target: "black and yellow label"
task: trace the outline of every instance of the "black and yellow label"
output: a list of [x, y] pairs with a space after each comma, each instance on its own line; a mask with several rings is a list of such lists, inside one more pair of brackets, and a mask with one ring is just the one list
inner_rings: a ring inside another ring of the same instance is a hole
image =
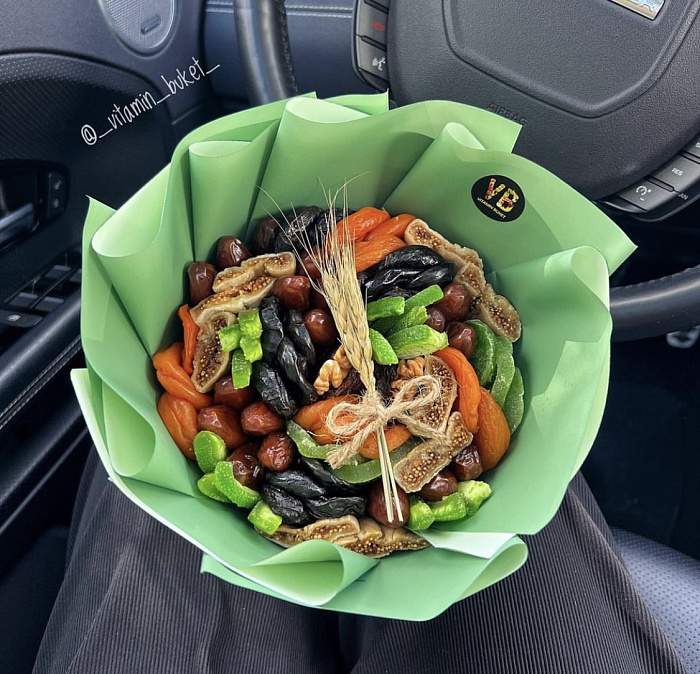
[[489, 175], [478, 180], [472, 187], [471, 194], [477, 208], [484, 214], [497, 221], [508, 222], [515, 220], [522, 214], [525, 206], [525, 198], [521, 188], [514, 180], [502, 175]]

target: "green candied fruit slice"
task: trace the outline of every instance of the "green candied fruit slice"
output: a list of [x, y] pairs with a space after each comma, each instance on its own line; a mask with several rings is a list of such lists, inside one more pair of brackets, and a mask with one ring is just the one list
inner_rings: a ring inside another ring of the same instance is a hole
[[388, 341], [393, 348], [398, 358], [403, 359], [407, 359], [430, 354], [449, 345], [447, 334], [438, 332], [426, 325], [417, 325], [419, 326], [410, 327], [395, 333], [389, 337]]
[[415, 531], [419, 531], [427, 529], [432, 525], [435, 520], [433, 512], [429, 505], [424, 501], [418, 497], [412, 496], [410, 500], [409, 518], [407, 524], [408, 528]]
[[258, 492], [243, 485], [235, 479], [233, 472], [233, 464], [228, 461], [219, 461], [214, 470], [215, 480], [215, 484], [218, 490], [222, 493], [234, 504], [242, 508], [250, 509], [262, 498]]
[[[437, 285], [432, 285], [419, 292], [405, 300], [404, 313], [421, 306], [426, 307], [444, 298], [443, 290]], [[372, 327], [383, 334], [387, 334], [394, 326], [399, 318], [396, 317], [389, 317], [378, 320]]]
[[464, 499], [466, 507], [466, 517], [470, 517], [474, 515], [481, 506], [483, 502], [491, 496], [492, 492], [490, 485], [484, 482], [475, 480], [458, 482], [458, 493], [462, 495]]
[[476, 372], [481, 386], [485, 386], [492, 380], [496, 366], [496, 336], [484, 323], [478, 320], [472, 320], [467, 322], [474, 330], [476, 334], [476, 348], [473, 354], [469, 360]]
[[513, 379], [507, 394], [502, 408], [511, 432], [511, 434], [517, 429], [522, 420], [524, 412], [524, 386], [521, 370], [516, 366]]
[[237, 323], [232, 325], [225, 327], [218, 332], [218, 336], [223, 352], [230, 352], [239, 347], [241, 336], [241, 326]]
[[[336, 469], [330, 469], [330, 472], [337, 477], [352, 484], [358, 484], [367, 482], [381, 478], [381, 466], [380, 459], [375, 459], [353, 465], [348, 463]], [[396, 449], [390, 452], [389, 457], [393, 466], [408, 454], [421, 441], [416, 439], [411, 439]]]
[[461, 493], [458, 491], [444, 497], [439, 501], [431, 502], [429, 506], [436, 522], [460, 520], [465, 517], [467, 512], [466, 501]]
[[264, 533], [270, 535], [274, 534], [282, 523], [282, 517], [273, 512], [269, 505], [260, 499], [249, 513], [247, 517], [248, 521], [252, 523], [255, 528]]
[[507, 338], [503, 337], [497, 336], [496, 341], [495, 364], [496, 364], [494, 377], [490, 392], [496, 403], [502, 408], [514, 377], [515, 371], [515, 365], [513, 355], [513, 345]]
[[195, 454], [197, 462], [201, 470], [205, 473], [211, 473], [215, 468], [217, 462], [224, 460], [227, 454], [227, 449], [224, 440], [215, 433], [206, 430], [198, 432], [194, 439], [193, 444]]
[[427, 321], [428, 317], [427, 308], [420, 306], [411, 309], [399, 318], [397, 322], [387, 334], [388, 337], [406, 328], [422, 325]]
[[260, 317], [260, 313], [258, 308], [251, 308], [240, 312], [238, 315], [238, 326], [240, 324], [241, 336], [255, 339], [256, 338], [260, 338], [262, 334], [262, 325]]
[[197, 486], [200, 492], [211, 499], [224, 503], [232, 503], [216, 486], [216, 479], [214, 473], [210, 472], [202, 476], [197, 482]]
[[262, 347], [260, 338], [245, 337], [241, 337], [240, 343], [240, 347], [246, 360], [250, 363], [252, 363], [262, 359], [263, 355]]
[[234, 387], [238, 389], [245, 388], [250, 385], [250, 380], [252, 373], [252, 365], [246, 358], [242, 350], [237, 348], [232, 355], [232, 363], [231, 367], [232, 377]]
[[402, 297], [389, 297], [376, 300], [368, 303], [366, 309], [367, 318], [368, 322], [387, 317], [401, 316], [404, 312], [405, 299]]
[[439, 285], [431, 285], [407, 299], [405, 305], [405, 312], [420, 306], [427, 307], [443, 299], [444, 294]]
[[286, 430], [287, 434], [295, 444], [300, 454], [306, 458], [321, 459], [326, 459], [329, 452], [336, 445], [321, 445], [314, 440], [308, 432], [292, 420], [286, 421]]
[[369, 330], [369, 335], [372, 348], [372, 355], [375, 362], [381, 365], [389, 365], [398, 363], [398, 359], [397, 355], [392, 347], [385, 337], [375, 330], [371, 328]]

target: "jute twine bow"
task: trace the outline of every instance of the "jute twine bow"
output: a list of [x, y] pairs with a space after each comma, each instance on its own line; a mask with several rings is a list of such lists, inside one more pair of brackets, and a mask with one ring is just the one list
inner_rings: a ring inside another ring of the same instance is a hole
[[423, 414], [427, 414], [441, 395], [441, 385], [439, 379], [432, 375], [421, 375], [407, 380], [396, 393], [392, 401], [388, 406], [384, 405], [381, 394], [376, 390], [369, 392], [358, 403], [342, 402], [334, 406], [327, 415], [326, 424], [329, 431], [338, 437], [352, 438], [328, 453], [327, 461], [334, 468], [341, 466], [358, 453], [360, 448], [368, 438], [380, 428], [384, 428], [390, 420], [406, 425], [413, 434], [428, 439], [444, 437], [444, 433], [433, 428], [417, 419]]

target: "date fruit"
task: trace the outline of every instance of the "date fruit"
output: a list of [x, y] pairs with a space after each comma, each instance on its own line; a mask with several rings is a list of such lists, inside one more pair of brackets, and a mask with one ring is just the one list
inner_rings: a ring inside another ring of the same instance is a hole
[[448, 324], [446, 331], [448, 338], [449, 346], [461, 351], [467, 358], [471, 358], [474, 354], [477, 344], [477, 338], [475, 330], [472, 326], [459, 322], [453, 322]]
[[274, 432], [267, 435], [264, 439], [257, 453], [257, 458], [264, 467], [273, 472], [280, 473], [290, 469], [295, 459], [295, 451], [289, 437], [284, 432]]
[[308, 331], [312, 341], [317, 346], [329, 346], [336, 343], [338, 339], [338, 333], [332, 316], [327, 312], [321, 309], [312, 309], [304, 315], [304, 323]]
[[463, 320], [467, 317], [469, 310], [471, 301], [466, 289], [461, 284], [451, 283], [446, 286], [443, 290], [444, 297], [433, 305], [437, 309], [441, 311], [445, 318], [446, 322], [458, 321]]
[[204, 430], [211, 431], [223, 439], [227, 449], [230, 451], [245, 443], [247, 440], [240, 423], [238, 413], [234, 410], [226, 405], [215, 405], [202, 408], [198, 414], [198, 427], [200, 431]]
[[410, 509], [409, 499], [405, 491], [397, 486], [397, 490], [401, 509], [401, 513], [397, 515], [395, 507], [392, 508], [393, 512], [393, 522], [388, 521], [386, 502], [384, 498], [384, 492], [382, 483], [380, 481], [373, 484], [369, 491], [367, 506], [367, 513], [380, 523], [391, 528], [398, 528], [404, 525], [408, 520]]
[[419, 496], [427, 500], [435, 501], [439, 501], [444, 497], [457, 491], [457, 481], [453, 473], [446, 468], [439, 472], [427, 483], [423, 486], [419, 492]]
[[252, 403], [257, 396], [255, 389], [251, 386], [238, 389], [233, 386], [232, 378], [229, 376], [221, 379], [216, 383], [214, 391], [214, 403], [226, 405], [239, 412]]
[[231, 267], [238, 267], [245, 260], [251, 258], [251, 253], [245, 245], [239, 238], [231, 236], [222, 236], [218, 242], [216, 252], [216, 258], [218, 267], [222, 270]]
[[425, 324], [432, 328], [438, 332], [444, 332], [446, 323], [445, 317], [440, 310], [433, 306], [427, 308], [427, 313], [428, 317]]
[[245, 408], [241, 413], [241, 424], [244, 431], [247, 435], [261, 436], [265, 436], [273, 432], [285, 430], [286, 426], [285, 420], [273, 410], [263, 401], [257, 401]]
[[291, 276], [277, 279], [274, 283], [272, 292], [274, 296], [278, 298], [285, 307], [298, 311], [304, 311], [309, 308], [311, 285], [309, 279], [305, 276]]
[[474, 445], [470, 445], [459, 452], [453, 459], [450, 465], [450, 470], [459, 481], [464, 481], [476, 479], [482, 474], [483, 470], [479, 453], [477, 449]]
[[189, 283], [190, 302], [193, 306], [198, 304], [213, 293], [212, 286], [218, 270], [212, 265], [208, 263], [200, 261], [196, 261], [189, 265], [187, 272]]
[[249, 442], [237, 448], [226, 460], [233, 464], [233, 474], [236, 480], [245, 487], [256, 490], [260, 488], [264, 474], [263, 468], [256, 456], [258, 447], [255, 443]]

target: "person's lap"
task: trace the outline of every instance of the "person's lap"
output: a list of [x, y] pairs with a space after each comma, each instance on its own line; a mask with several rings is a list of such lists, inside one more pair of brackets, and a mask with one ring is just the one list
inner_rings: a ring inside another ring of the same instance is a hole
[[524, 567], [505, 580], [457, 604], [433, 620], [421, 623], [375, 619], [301, 607], [227, 584], [199, 571], [200, 551], [133, 505], [111, 484], [93, 452], [81, 485], [71, 536], [66, 574], [37, 659], [34, 673], [241, 672], [467, 672], [682, 672], [682, 667], [619, 559], [610, 532], [581, 476], [573, 481], [557, 516], [540, 534], [527, 538], [530, 556]]

